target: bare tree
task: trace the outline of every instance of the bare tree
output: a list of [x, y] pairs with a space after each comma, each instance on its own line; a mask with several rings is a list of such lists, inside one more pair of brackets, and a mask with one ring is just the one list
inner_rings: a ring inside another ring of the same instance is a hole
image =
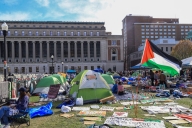
[[173, 47], [171, 54], [171, 55], [180, 60], [187, 58], [192, 56], [192, 42], [189, 40], [182, 40], [180, 41], [179, 42], [179, 43]]

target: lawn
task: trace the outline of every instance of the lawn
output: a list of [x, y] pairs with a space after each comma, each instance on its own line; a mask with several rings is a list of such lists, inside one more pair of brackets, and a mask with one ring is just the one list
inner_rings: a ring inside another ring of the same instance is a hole
[[[62, 102], [60, 101], [56, 102], [53, 102], [53, 106], [52, 109], [54, 112], [54, 114], [50, 116], [40, 117], [35, 118], [31, 119], [31, 124], [29, 127], [32, 128], [85, 128], [89, 126], [90, 125], [84, 125], [83, 122], [80, 121], [81, 117], [73, 116], [75, 117], [68, 118], [60, 117], [60, 109], [56, 109], [56, 106]], [[139, 108], [138, 109], [138, 113], [137, 117], [139, 118], [152, 119], [158, 119], [162, 120], [163, 115], [164, 116], [168, 116], [168, 114], [157, 114], [156, 117], [146, 117], [143, 115], [148, 113], [144, 111]], [[186, 107], [190, 107], [192, 104], [192, 99], [188, 98], [182, 98], [184, 99], [179, 99], [174, 101]], [[135, 118], [134, 110], [120, 110], [123, 111], [127, 111], [128, 113], [128, 117], [131, 118]], [[96, 122], [96, 124], [103, 124], [105, 120], [105, 118], [112, 115], [114, 113], [112, 112], [107, 112], [107, 113], [106, 117], [102, 119], [102, 122]], [[39, 99], [40, 98], [36, 96], [32, 96], [31, 98], [30, 96], [30, 102], [37, 102]], [[113, 106], [115, 107], [120, 106], [124, 106], [119, 103], [115, 103], [117, 104], [104, 104], [108, 106]], [[166, 128], [172, 128], [172, 127], [171, 123], [164, 121]], [[28, 127], [24, 124], [23, 124], [19, 127], [24, 128]], [[192, 126], [192, 123], [188, 124], [183, 125], [185, 126]], [[75, 115], [79, 112], [70, 112], [75, 114]], [[87, 104], [83, 106], [90, 106], [90, 104]], [[113, 126], [113, 128], [118, 128], [118, 126]], [[100, 107], [103, 104], [99, 104]], [[145, 105], [147, 105], [146, 103]]]

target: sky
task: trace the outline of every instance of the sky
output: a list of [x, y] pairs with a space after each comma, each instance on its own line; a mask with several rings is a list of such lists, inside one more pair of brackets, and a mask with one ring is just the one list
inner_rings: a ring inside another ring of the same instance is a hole
[[155, 18], [179, 18], [179, 23], [192, 23], [191, 0], [0, 0], [0, 20], [4, 21], [5, 20], [11, 20], [34, 21], [72, 21], [95, 22], [105, 22], [106, 32], [112, 32], [113, 35], [121, 35], [122, 25], [122, 21], [125, 17], [125, 16], [130, 14], [135, 15], [151, 16]]

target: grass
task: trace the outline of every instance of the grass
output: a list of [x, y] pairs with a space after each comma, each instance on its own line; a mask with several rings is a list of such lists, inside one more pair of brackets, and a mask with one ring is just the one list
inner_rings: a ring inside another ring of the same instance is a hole
[[[60, 104], [62, 102], [60, 101], [56, 102], [53, 102], [53, 106], [52, 109], [54, 112], [54, 114], [50, 116], [39, 117], [31, 119], [31, 125], [28, 127], [32, 128], [85, 128], [89, 126], [90, 125], [84, 125], [83, 122], [80, 121], [81, 117], [73, 116], [75, 117], [68, 118], [60, 117], [60, 109], [56, 109], [56, 106]], [[138, 107], [138, 113], [137, 118], [150, 119], [156, 119], [163, 120], [162, 117], [165, 116], [170, 116], [167, 114], [158, 114], [154, 117], [146, 117], [143, 115], [148, 113], [142, 110]], [[188, 98], [182, 98], [184, 99], [179, 99], [174, 102], [176, 102], [183, 106], [188, 107], [190, 107], [192, 104], [192, 99]], [[135, 115], [134, 110], [120, 110], [123, 111], [127, 111], [128, 113], [128, 117], [131, 118], [135, 118]], [[102, 119], [102, 122], [96, 122], [96, 124], [103, 124], [107, 116], [108, 117], [110, 116], [114, 113], [112, 112], [107, 112], [107, 113], [106, 117]], [[39, 99], [40, 98], [36, 96], [32, 96], [31, 98], [30, 96], [30, 102], [37, 102]], [[122, 106], [124, 106], [119, 103], [115, 103], [117, 104], [104, 104], [108, 106], [118, 107]], [[164, 120], [164, 122], [166, 126], [166, 128], [172, 128], [172, 124]], [[25, 124], [23, 124], [19, 127], [24, 128], [25, 128], [28, 126]], [[182, 125], [185, 126], [192, 126], [192, 123], [188, 124]], [[113, 128], [120, 128], [120, 127], [121, 126], [113, 126]], [[75, 114], [75, 115], [79, 112], [70, 112]], [[90, 104], [87, 104], [83, 106], [90, 106]], [[101, 104], [98, 105], [101, 107]], [[125, 127], [121, 127], [122, 128], [124, 128]], [[147, 105], [149, 104], [144, 104]], [[143, 104], [142, 105], [143, 107]]]

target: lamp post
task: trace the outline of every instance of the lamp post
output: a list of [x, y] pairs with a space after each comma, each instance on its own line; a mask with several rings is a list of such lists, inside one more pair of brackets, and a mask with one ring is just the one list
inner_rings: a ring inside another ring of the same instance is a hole
[[43, 66], [44, 74], [45, 72], [45, 66]]
[[6, 37], [8, 29], [8, 25], [4, 22], [1, 26], [2, 28], [4, 39], [4, 81], [6, 81], [7, 80], [6, 75], [7, 64], [6, 59]]
[[54, 56], [53, 55], [51, 56], [52, 62], [52, 76], [53, 74], [53, 60]]
[[62, 61], [62, 74], [63, 72], [63, 65], [64, 63]]

